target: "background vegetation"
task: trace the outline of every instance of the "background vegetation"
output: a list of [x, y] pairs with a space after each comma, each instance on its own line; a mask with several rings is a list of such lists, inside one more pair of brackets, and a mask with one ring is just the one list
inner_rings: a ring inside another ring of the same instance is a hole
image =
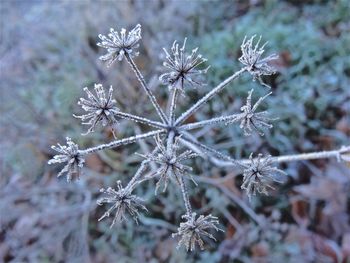
[[[250, 152], [267, 152], [274, 155], [333, 149], [349, 142], [350, 130], [349, 111], [350, 91], [350, 9], [348, 1], [155, 1], [2, 1], [0, 6], [1, 17], [0, 156], [0, 261], [25, 262], [150, 262], [283, 262], [348, 262], [350, 256], [349, 191], [350, 176], [347, 167], [332, 160], [292, 163], [282, 167], [289, 175], [288, 181], [268, 197], [255, 198], [251, 204], [239, 188], [241, 177], [234, 171], [215, 167], [199, 159], [194, 164], [198, 187], [190, 189], [191, 199], [195, 209], [218, 216], [226, 232], [216, 235], [218, 242], [210, 244], [205, 252], [187, 253], [183, 250], [176, 250], [176, 241], [168, 236], [175, 231], [184, 210], [177, 187], [168, 187], [167, 193], [154, 196], [154, 182], [147, 182], [137, 193], [146, 199], [149, 212], [142, 216], [138, 227], [131, 221], [122, 226], [109, 229], [109, 222], [96, 222], [103, 212], [94, 204], [100, 187], [115, 184], [116, 180], [127, 181], [136, 169], [139, 158], [132, 153], [147, 151], [149, 145], [145, 143], [96, 154], [88, 158], [84, 177], [76, 184], [67, 185], [66, 180], [56, 180], [57, 167], [48, 167], [47, 160], [53, 156], [49, 145], [65, 141], [63, 137], [70, 136], [83, 147], [113, 140], [108, 130], [81, 137], [84, 127], [71, 115], [80, 111], [76, 103], [83, 94], [83, 86], [92, 87], [94, 82], [115, 87], [118, 103], [123, 108], [132, 108], [134, 113], [155, 114], [125, 62], [107, 69], [97, 58], [103, 53], [95, 44], [99, 33], [106, 33], [109, 28], [131, 27], [137, 23], [143, 24], [142, 45], [137, 61], [164, 106], [168, 92], [158, 81], [163, 53], [162, 47], [170, 47], [175, 38], [180, 41], [187, 36], [189, 47], [199, 46], [202, 54], [209, 59], [210, 69], [207, 75], [207, 87], [189, 92], [182, 100], [180, 109], [185, 109], [207, 90], [238, 68], [239, 47], [245, 35], [262, 35], [264, 40], [269, 40], [268, 52], [277, 52], [280, 57], [276, 64], [279, 73], [265, 80], [271, 85], [274, 92], [265, 104], [273, 115], [279, 117], [271, 132], [264, 137], [246, 137], [234, 126], [199, 131], [197, 135], [209, 145], [214, 144], [236, 158], [247, 157]], [[200, 120], [220, 112], [237, 111], [251, 88], [262, 94], [266, 91], [247, 77], [235, 82], [219, 97], [213, 100], [193, 117]], [[137, 133], [140, 128], [122, 121], [117, 132], [119, 138]], [[266, 220], [263, 226], [257, 223]]]

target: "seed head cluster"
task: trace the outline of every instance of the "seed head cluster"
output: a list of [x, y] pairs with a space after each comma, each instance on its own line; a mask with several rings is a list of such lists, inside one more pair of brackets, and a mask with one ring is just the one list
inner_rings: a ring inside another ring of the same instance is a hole
[[[94, 88], [95, 94], [85, 87], [87, 98], [81, 98], [78, 103], [86, 113], [75, 117], [80, 118], [83, 124], [88, 125], [89, 129], [85, 135], [91, 133], [99, 124], [103, 127], [110, 126], [114, 129], [119, 118], [132, 122], [145, 124], [148, 130], [132, 136], [114, 140], [108, 143], [84, 149], [79, 149], [77, 144], [73, 143], [71, 139], [67, 137], [67, 145], [60, 145], [51, 147], [58, 152], [48, 163], [65, 163], [64, 168], [59, 172], [58, 177], [66, 173], [68, 182], [80, 177], [85, 155], [108, 149], [117, 148], [143, 140], [155, 138], [155, 145], [150, 153], [140, 154], [143, 158], [139, 167], [127, 184], [123, 187], [121, 182], [117, 181], [117, 189], [110, 187], [100, 190], [103, 196], [97, 201], [98, 205], [109, 206], [107, 211], [100, 217], [99, 221], [109, 218], [113, 214], [112, 226], [131, 217], [138, 223], [140, 210], [147, 211], [141, 198], [132, 193], [136, 187], [146, 180], [157, 179], [155, 193], [163, 184], [163, 191], [167, 189], [170, 181], [174, 181], [182, 196], [185, 211], [183, 216], [184, 222], [180, 223], [178, 230], [173, 236], [179, 238], [178, 247], [183, 246], [188, 250], [194, 250], [197, 245], [204, 250], [204, 239], [215, 240], [211, 232], [220, 230], [218, 226], [218, 218], [211, 215], [197, 215], [193, 210], [187, 184], [188, 179], [192, 179], [190, 174], [192, 170], [191, 165], [192, 159], [198, 157], [204, 157], [206, 161], [211, 161], [214, 165], [221, 161], [227, 162], [232, 166], [243, 167], [243, 180], [242, 189], [246, 190], [249, 196], [259, 193], [267, 194], [267, 191], [283, 172], [272, 165], [275, 159], [268, 157], [263, 158], [260, 154], [256, 159], [251, 154], [249, 162], [242, 163], [225, 154], [202, 143], [190, 133], [191, 129], [218, 125], [233, 124], [240, 121], [240, 127], [245, 135], [251, 135], [254, 131], [263, 136], [262, 130], [273, 127], [268, 123], [274, 119], [269, 118], [266, 111], [257, 112], [257, 108], [271, 93], [260, 98], [256, 103], [252, 106], [252, 89], [248, 94], [246, 102], [239, 113], [196, 122], [189, 122], [189, 118], [208, 102], [221, 92], [231, 82], [246, 72], [252, 74], [254, 79], [264, 75], [270, 75], [275, 71], [268, 63], [277, 57], [273, 55], [261, 59], [265, 45], [259, 48], [260, 38], [254, 48], [253, 43], [254, 37], [244, 41], [241, 47], [242, 55], [239, 59], [245, 66], [217, 85], [180, 115], [176, 111], [178, 96], [185, 89], [199, 87], [204, 85], [201, 79], [210, 67], [200, 68], [207, 60], [197, 53], [199, 48], [194, 48], [190, 53], [186, 52], [186, 38], [180, 48], [178, 41], [173, 42], [170, 52], [164, 49], [166, 56], [164, 63], [165, 71], [159, 78], [162, 84], [169, 88], [169, 98], [168, 109], [164, 110], [148, 85], [133, 58], [138, 55], [137, 49], [141, 38], [141, 26], [137, 25], [129, 33], [124, 29], [118, 32], [111, 28], [109, 36], [99, 35], [101, 41], [97, 45], [107, 50], [106, 54], [100, 57], [109, 67], [117, 60], [121, 60], [125, 57], [140, 84], [140, 88], [146, 93], [159, 118], [155, 120], [123, 111], [116, 106], [112, 87], [107, 93], [101, 84], [95, 84]], [[214, 158], [219, 160], [214, 162]]]

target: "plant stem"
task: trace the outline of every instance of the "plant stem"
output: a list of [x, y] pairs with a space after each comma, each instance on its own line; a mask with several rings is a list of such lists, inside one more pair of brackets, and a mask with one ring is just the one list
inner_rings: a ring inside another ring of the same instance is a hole
[[117, 116], [124, 119], [130, 120], [141, 123], [154, 127], [159, 128], [166, 128], [167, 126], [160, 122], [149, 120], [149, 119], [138, 116], [132, 114], [121, 112], [119, 112], [115, 114]]
[[179, 92], [178, 88], [173, 88], [171, 99], [171, 102], [169, 110], [169, 122], [172, 127], [175, 123], [175, 114], [176, 104]]
[[[182, 175], [179, 177], [179, 181], [183, 198], [187, 214], [190, 215], [192, 215], [192, 210], [191, 205], [189, 199], [188, 191]], [[176, 134], [172, 131], [170, 131], [167, 138], [167, 153], [170, 157], [173, 153], [173, 146], [175, 135]]]
[[190, 130], [203, 127], [207, 125], [214, 125], [218, 123], [222, 123], [228, 121], [233, 121], [231, 120], [238, 116], [238, 114], [233, 114], [233, 115], [217, 117], [211, 119], [188, 124], [180, 126], [178, 129], [180, 130], [178, 131], [189, 130]]
[[[315, 152], [298, 154], [292, 155], [288, 155], [272, 157], [272, 160], [277, 163], [291, 162], [295, 161], [308, 160], [321, 159], [336, 158], [338, 161], [341, 160], [341, 155], [344, 154], [349, 153], [350, 155], [350, 146], [344, 146], [337, 150]], [[248, 164], [251, 162], [249, 159], [245, 159], [235, 160], [235, 163], [222, 159], [223, 160], [215, 163], [219, 166], [226, 167], [230, 167], [234, 166], [238, 164], [242, 164], [243, 165]], [[261, 161], [265, 160], [261, 157]]]
[[187, 187], [185, 182], [184, 181], [183, 177], [181, 175], [180, 180], [180, 185], [183, 198], [187, 214], [190, 215], [192, 215], [192, 208], [190, 203], [189, 198]]
[[194, 137], [187, 133], [182, 133], [183, 137], [180, 138], [180, 141], [185, 141], [189, 143], [199, 147], [204, 153], [209, 153], [221, 159], [226, 161], [232, 165], [237, 165], [237, 161], [232, 158], [231, 157], [216, 150], [201, 143], [194, 138]]
[[133, 70], [135, 74], [141, 85], [147, 94], [151, 102], [155, 108], [159, 116], [163, 122], [164, 124], [168, 124], [168, 120], [167, 120], [166, 116], [158, 103], [155, 97], [147, 85], [145, 81], [143, 76], [136, 65], [133, 60], [127, 52], [125, 56], [127, 58], [126, 59]]
[[176, 126], [180, 125], [182, 123], [208, 101], [212, 98], [222, 90], [232, 81], [238, 77], [244, 72], [247, 70], [245, 67], [235, 73], [219, 84], [213, 89], [198, 101], [190, 108], [185, 112], [176, 120], [175, 125]]
[[130, 144], [136, 142], [137, 140], [141, 140], [146, 138], [156, 136], [154, 135], [165, 133], [165, 130], [156, 130], [142, 134], [137, 135], [122, 139], [113, 141], [107, 144], [102, 144], [98, 146], [85, 149], [86, 150], [79, 150], [79, 152], [81, 155], [85, 155], [102, 150], [107, 149], [118, 147], [118, 146]]
[[140, 166], [133, 177], [132, 178], [127, 185], [126, 188], [127, 189], [128, 189], [131, 193], [134, 187], [137, 183], [139, 178], [141, 177], [143, 173], [146, 169], [147, 168], [146, 165], [148, 162], [148, 160], [143, 160], [145, 161], [142, 161]]

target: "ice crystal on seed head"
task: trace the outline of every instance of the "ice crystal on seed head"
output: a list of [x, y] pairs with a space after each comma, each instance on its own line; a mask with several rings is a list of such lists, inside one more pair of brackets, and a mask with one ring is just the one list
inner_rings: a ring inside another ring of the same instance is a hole
[[247, 66], [247, 69], [252, 76], [254, 80], [258, 79], [263, 75], [271, 75], [275, 73], [275, 69], [267, 63], [278, 58], [279, 57], [275, 54], [270, 55], [264, 58], [260, 58], [264, 52], [264, 48], [267, 43], [266, 41], [260, 48], [259, 46], [261, 39], [261, 35], [255, 46], [253, 46], [254, 38], [257, 36], [255, 35], [248, 39], [245, 37], [241, 46], [242, 55], [239, 59], [240, 62]]
[[200, 215], [196, 220], [196, 213], [192, 213], [191, 215], [187, 214], [181, 217], [187, 221], [181, 223], [177, 233], [172, 234], [173, 237], [180, 236], [180, 240], [179, 240], [177, 248], [180, 248], [181, 246], [185, 246], [186, 250], [194, 250], [197, 243], [202, 251], [204, 248], [204, 242], [202, 239], [203, 237], [207, 237], [216, 241], [213, 235], [209, 233], [210, 229], [213, 229], [217, 231], [224, 231], [217, 227], [219, 223], [218, 218], [211, 215], [206, 215], [208, 216]]
[[66, 174], [68, 183], [73, 180], [79, 179], [81, 174], [81, 170], [85, 161], [79, 152], [78, 145], [73, 142], [70, 137], [66, 137], [67, 145], [62, 145], [58, 144], [58, 146], [52, 146], [51, 148], [59, 153], [49, 160], [47, 164], [62, 163], [67, 163], [57, 176], [58, 177], [62, 176], [62, 175]]
[[84, 125], [90, 125], [90, 127], [84, 135], [94, 131], [95, 127], [100, 123], [104, 126], [111, 125], [113, 132], [115, 126], [117, 123], [116, 114], [120, 111], [116, 106], [116, 102], [113, 98], [113, 89], [114, 88], [110, 87], [107, 97], [102, 84], [95, 84], [94, 88], [96, 96], [91, 93], [87, 87], [83, 89], [88, 94], [88, 99], [80, 98], [80, 101], [77, 103], [88, 113], [80, 116], [74, 115], [73, 116], [82, 120]]
[[256, 112], [258, 107], [264, 99], [272, 93], [269, 93], [263, 97], [262, 97], [252, 106], [251, 100], [253, 89], [248, 93], [247, 101], [245, 105], [241, 107], [242, 113], [234, 115], [234, 117], [225, 123], [227, 124], [240, 121], [240, 128], [244, 130], [244, 135], [248, 136], [252, 134], [254, 128], [262, 137], [264, 134], [262, 130], [268, 129], [273, 127], [269, 122], [276, 119], [268, 118], [268, 111]]
[[[161, 139], [160, 136], [156, 136], [155, 139], [157, 150], [153, 153], [146, 155], [140, 155], [148, 160], [156, 163], [160, 165], [160, 166], [155, 175], [160, 177], [160, 178], [156, 185], [155, 191], [156, 195], [158, 190], [162, 184], [164, 185], [163, 192], [166, 191], [168, 185], [169, 179], [174, 179], [180, 186], [180, 181], [181, 177], [187, 175], [192, 171], [192, 167], [182, 164], [183, 161], [194, 158], [198, 155], [190, 150], [187, 150], [180, 154], [177, 153], [179, 146], [179, 137], [176, 137], [172, 149], [168, 150]], [[192, 181], [196, 184], [192, 178], [191, 176]]]
[[203, 58], [201, 54], [197, 54], [198, 48], [192, 50], [191, 54], [185, 53], [186, 37], [181, 48], [179, 48], [179, 45], [175, 40], [172, 46], [170, 54], [165, 48], [163, 49], [166, 55], [166, 61], [164, 61], [163, 65], [170, 70], [169, 72], [162, 74], [159, 78], [162, 83], [170, 88], [174, 88], [182, 90], [187, 83], [192, 87], [197, 87], [203, 84], [196, 78], [200, 75], [207, 72], [209, 67], [201, 70], [196, 68], [203, 63], [207, 61], [207, 59]]
[[273, 189], [272, 185], [273, 182], [282, 183], [281, 176], [286, 176], [285, 172], [273, 166], [273, 159], [269, 156], [262, 158], [262, 154], [259, 154], [257, 158], [253, 159], [253, 154], [251, 154], [249, 160], [251, 161], [247, 164], [244, 164], [245, 168], [243, 172], [243, 182], [240, 188], [246, 190], [249, 199], [258, 192], [263, 194], [268, 195], [268, 189]]
[[121, 181], [117, 182], [118, 191], [110, 187], [106, 189], [102, 189], [99, 191], [107, 195], [97, 200], [97, 204], [101, 206], [104, 204], [112, 204], [112, 206], [104, 213], [102, 217], [97, 220], [100, 221], [107, 217], [109, 217], [112, 211], [115, 210], [114, 218], [112, 222], [111, 227], [116, 223], [119, 223], [126, 220], [126, 211], [130, 214], [137, 224], [138, 222], [139, 213], [138, 209], [142, 209], [146, 211], [148, 210], [143, 204], [143, 199], [131, 194], [130, 189], [122, 187]]
[[141, 26], [139, 23], [136, 27], [131, 30], [127, 35], [126, 33], [126, 29], [122, 28], [120, 34], [111, 27], [108, 37], [104, 35], [100, 34], [98, 37], [103, 41], [96, 44], [103, 48], [107, 48], [107, 54], [100, 57], [100, 60], [108, 62], [107, 63], [108, 68], [117, 58], [120, 62], [127, 53], [130, 57], [138, 56], [139, 53], [135, 51], [139, 46], [138, 42], [141, 38]]

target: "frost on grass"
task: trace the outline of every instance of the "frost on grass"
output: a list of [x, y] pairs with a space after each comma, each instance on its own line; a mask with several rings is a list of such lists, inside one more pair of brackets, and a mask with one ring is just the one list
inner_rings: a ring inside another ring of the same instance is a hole
[[108, 125], [112, 127], [112, 131], [114, 132], [115, 125], [117, 124], [116, 114], [119, 112], [119, 108], [116, 107], [116, 102], [113, 98], [113, 89], [111, 86], [107, 96], [102, 84], [95, 84], [94, 88], [96, 95], [92, 94], [87, 87], [83, 89], [87, 93], [88, 99], [80, 98], [80, 101], [78, 103], [87, 113], [81, 116], [73, 115], [73, 116], [82, 120], [82, 125], [89, 125], [90, 127], [84, 135], [94, 131], [95, 127], [100, 124], [104, 127]]
[[108, 37], [104, 35], [100, 34], [99, 37], [102, 41], [96, 44], [103, 48], [107, 49], [107, 53], [99, 58], [103, 61], [106, 61], [108, 67], [110, 66], [117, 60], [121, 61], [124, 58], [125, 54], [129, 54], [131, 57], [138, 56], [139, 52], [134, 51], [139, 47], [138, 43], [141, 38], [141, 25], [139, 24], [134, 28], [127, 34], [126, 29], [122, 28], [120, 34], [111, 27]]
[[161, 75], [159, 78], [162, 83], [170, 88], [174, 88], [178, 89], [182, 91], [186, 84], [192, 87], [198, 87], [204, 84], [199, 80], [199, 75], [206, 73], [209, 68], [201, 69], [196, 68], [201, 65], [207, 61], [207, 59], [203, 58], [201, 54], [197, 54], [198, 48], [193, 49], [190, 54], [186, 53], [185, 48], [187, 39], [185, 39], [181, 48], [179, 48], [179, 45], [175, 40], [172, 46], [170, 53], [164, 48], [164, 51], [166, 55], [166, 61], [163, 62], [163, 64], [169, 71]]
[[101, 197], [103, 198], [98, 199], [97, 204], [101, 206], [105, 204], [112, 204], [112, 206], [104, 213], [102, 217], [100, 217], [98, 221], [100, 221], [107, 217], [109, 217], [115, 209], [115, 212], [111, 227], [115, 224], [126, 220], [126, 212], [134, 219], [136, 223], [138, 223], [139, 211], [137, 210], [141, 209], [147, 211], [147, 208], [143, 204], [143, 199], [131, 194], [130, 188], [123, 188], [121, 183], [119, 180], [117, 183], [117, 190], [110, 187], [106, 189], [102, 189], [99, 191], [103, 193], [107, 196]]
[[62, 145], [58, 144], [57, 146], [52, 146], [52, 149], [60, 154], [55, 155], [52, 159], [48, 161], [48, 164], [62, 163], [66, 163], [65, 167], [58, 173], [57, 178], [65, 174], [66, 174], [67, 180], [69, 182], [73, 180], [79, 179], [81, 174], [81, 170], [85, 161], [79, 152], [78, 145], [73, 142], [70, 137], [66, 137], [67, 145]]
[[208, 216], [200, 215], [196, 220], [196, 213], [191, 214], [187, 214], [182, 216], [183, 219], [185, 219], [185, 222], [180, 223], [180, 227], [178, 228], [178, 232], [171, 235], [174, 237], [179, 236], [180, 238], [177, 248], [184, 246], [187, 251], [193, 251], [197, 244], [203, 251], [204, 245], [203, 237], [206, 237], [216, 241], [215, 237], [208, 232], [213, 229], [217, 231], [224, 231], [217, 227], [219, 223], [218, 218], [211, 215], [206, 215]]
[[249, 163], [245, 165], [244, 164], [245, 168], [243, 172], [243, 182], [241, 188], [245, 190], [249, 198], [258, 193], [268, 195], [268, 189], [274, 189], [272, 185], [275, 182], [282, 183], [281, 177], [282, 179], [286, 174], [285, 172], [273, 166], [273, 159], [269, 156], [263, 158], [263, 154], [259, 154], [257, 158], [253, 158], [253, 154], [251, 154], [249, 159]]

